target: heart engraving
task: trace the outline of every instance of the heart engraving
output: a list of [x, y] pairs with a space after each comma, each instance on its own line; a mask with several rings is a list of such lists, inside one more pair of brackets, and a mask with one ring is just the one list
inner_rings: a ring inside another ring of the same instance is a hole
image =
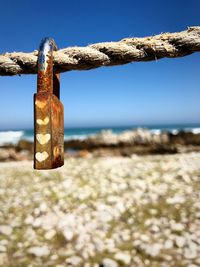
[[41, 109], [45, 107], [47, 103], [46, 101], [41, 101], [37, 99], [35, 103], [37, 107], [41, 108]]
[[49, 154], [45, 151], [43, 152], [37, 152], [35, 155], [35, 156], [37, 160], [37, 161], [41, 162], [46, 160], [49, 156]]
[[48, 141], [49, 141], [51, 137], [50, 134], [36, 134], [36, 138], [41, 145], [45, 145], [44, 144], [48, 143]]
[[49, 122], [49, 117], [48, 116], [46, 117], [42, 120], [43, 119], [37, 119], [37, 121], [36, 121], [38, 125], [47, 125]]

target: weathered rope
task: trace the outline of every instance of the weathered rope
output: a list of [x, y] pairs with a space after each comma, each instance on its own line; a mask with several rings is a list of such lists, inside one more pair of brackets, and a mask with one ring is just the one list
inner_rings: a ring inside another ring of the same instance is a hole
[[[92, 69], [103, 66], [107, 66], [120, 65], [132, 62], [157, 60], [158, 59], [166, 57], [171, 58], [185, 56], [195, 52], [200, 52], [200, 26], [195, 27], [190, 27], [184, 31], [176, 33], [166, 33], [154, 36], [141, 38], [127, 38], [117, 42], [107, 42], [94, 44], [83, 47], [68, 47], [54, 52], [54, 70], [57, 72], [63, 72], [73, 70], [85, 70]], [[30, 53], [17, 52], [1, 54], [0, 57], [0, 76], [8, 76], [20, 74], [33, 74], [37, 73], [37, 51]]]

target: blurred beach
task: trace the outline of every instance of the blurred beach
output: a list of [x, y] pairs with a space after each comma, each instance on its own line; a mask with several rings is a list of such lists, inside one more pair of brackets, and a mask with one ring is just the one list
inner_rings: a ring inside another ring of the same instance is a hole
[[200, 153], [193, 152], [170, 155], [157, 155], [121, 157], [77, 158], [72, 157], [67, 159], [64, 167], [51, 171], [37, 171], [32, 169], [32, 161], [27, 161], [0, 163], [0, 266], [10, 266], [14, 267], [23, 266], [29, 267], [50, 266], [60, 267], [69, 266], [91, 267], [144, 266], [200, 266], [200, 197], [199, 193], [200, 163]]
[[6, 139], [5, 131], [1, 132], [0, 169], [0, 266], [22, 267], [38, 267], [42, 266], [63, 267], [67, 266], [90, 267], [138, 267], [149, 266], [153, 267], [184, 266], [192, 267], [200, 266], [200, 191], [200, 135], [198, 127], [183, 129], [173, 128], [169, 129], [153, 128], [100, 129], [74, 130], [68, 133], [69, 138], [65, 138], [65, 165], [59, 169], [47, 171], [39, 171], [33, 170], [32, 153], [32, 137], [23, 138], [29, 134], [25, 131], [9, 131]]

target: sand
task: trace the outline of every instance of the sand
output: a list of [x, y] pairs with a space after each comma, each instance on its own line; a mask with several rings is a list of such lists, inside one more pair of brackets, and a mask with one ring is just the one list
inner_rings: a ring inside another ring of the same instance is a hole
[[187, 266], [191, 267], [200, 266], [200, 153], [190, 153], [160, 156], [133, 156], [128, 158], [122, 157], [86, 158], [68, 158], [64, 166], [58, 170], [48, 171], [37, 171], [32, 169], [32, 161], [16, 162], [0, 163], [0, 266], [21, 267], [52, 266], [56, 267], [73, 266], [89, 267], [146, 266]]

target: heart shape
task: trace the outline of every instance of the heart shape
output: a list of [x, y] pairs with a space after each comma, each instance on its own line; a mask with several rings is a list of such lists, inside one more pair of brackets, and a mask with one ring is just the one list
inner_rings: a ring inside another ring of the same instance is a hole
[[49, 134], [36, 134], [36, 138], [41, 145], [43, 145], [47, 143], [48, 143], [49, 139], [50, 141], [51, 135]]
[[35, 102], [36, 106], [42, 109], [43, 108], [46, 106], [47, 102], [48, 101], [42, 101], [37, 99]]
[[42, 120], [43, 119], [38, 119], [36, 120], [37, 124], [42, 125], [47, 125], [49, 122], [49, 117], [48, 116], [46, 117]]
[[43, 152], [37, 152], [35, 155], [35, 156], [37, 160], [37, 161], [41, 162], [46, 160], [49, 156], [49, 154], [45, 151]]

